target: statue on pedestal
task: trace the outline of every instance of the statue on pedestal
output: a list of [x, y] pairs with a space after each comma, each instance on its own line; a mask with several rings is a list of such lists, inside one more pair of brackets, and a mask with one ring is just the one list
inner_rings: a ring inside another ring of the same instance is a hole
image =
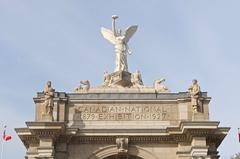
[[111, 76], [106, 70], [104, 73], [104, 79], [102, 85], [104, 87], [109, 87], [110, 85], [111, 80]]
[[53, 101], [54, 95], [55, 90], [51, 87], [51, 81], [48, 81], [45, 88], [43, 92], [44, 94], [44, 98], [45, 102], [44, 100], [45, 111], [45, 115], [47, 115], [52, 116], [53, 114], [53, 107], [54, 105]]
[[155, 90], [157, 93], [164, 92], [170, 92], [168, 88], [164, 85], [163, 86], [163, 82], [165, 82], [165, 79], [162, 78], [162, 79], [155, 80], [154, 82], [154, 86]]
[[201, 95], [200, 85], [199, 87], [197, 80], [195, 78], [193, 81], [192, 79], [192, 84], [188, 90], [189, 90], [189, 93], [191, 97], [191, 102], [193, 109], [194, 112], [198, 112], [199, 103], [199, 99]]
[[116, 59], [115, 64], [115, 68], [114, 72], [123, 71], [124, 71], [128, 72], [128, 68], [127, 57], [128, 54], [131, 54], [131, 50], [130, 52], [128, 45], [128, 42], [133, 35], [136, 31], [138, 26], [137, 25], [129, 26], [123, 34], [121, 30], [118, 31], [116, 28], [115, 22], [118, 17], [119, 16], [114, 15], [113, 17], [112, 15], [112, 30], [107, 29], [103, 27], [101, 28], [101, 32], [104, 38], [106, 39], [115, 46]]
[[138, 70], [136, 70], [136, 72], [132, 74], [131, 81], [133, 85], [133, 87], [143, 87], [143, 83], [140, 71]]
[[87, 80], [81, 80], [80, 82], [80, 86], [78, 86], [75, 90], [75, 92], [88, 92], [88, 91], [90, 88], [90, 82]]

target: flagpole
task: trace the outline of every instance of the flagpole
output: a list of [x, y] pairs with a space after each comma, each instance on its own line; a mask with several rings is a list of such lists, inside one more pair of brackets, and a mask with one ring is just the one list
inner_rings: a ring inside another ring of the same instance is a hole
[[2, 138], [1, 140], [1, 159], [3, 159], [3, 144], [4, 146], [3, 142], [4, 142]]
[[5, 124], [3, 132], [1, 133], [3, 133], [3, 137], [1, 137], [1, 159], [3, 159], [3, 155], [4, 145], [4, 139], [3, 139], [5, 136], [6, 126]]
[[11, 139], [11, 136], [10, 135], [6, 135], [6, 126], [4, 126], [3, 137], [2, 135], [1, 142], [1, 155], [0, 153], [1, 157], [0, 159], [3, 159], [3, 154], [4, 150], [3, 152], [4, 146], [5, 141], [7, 141]]

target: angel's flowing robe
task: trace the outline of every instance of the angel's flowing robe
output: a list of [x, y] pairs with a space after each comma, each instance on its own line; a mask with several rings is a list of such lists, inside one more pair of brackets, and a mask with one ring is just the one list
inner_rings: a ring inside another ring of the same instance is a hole
[[120, 71], [126, 71], [126, 72], [128, 71], [127, 56], [127, 47], [124, 41], [125, 41], [124, 36], [118, 36], [116, 37], [115, 50], [116, 54], [116, 58], [115, 65], [116, 63], [115, 72]]

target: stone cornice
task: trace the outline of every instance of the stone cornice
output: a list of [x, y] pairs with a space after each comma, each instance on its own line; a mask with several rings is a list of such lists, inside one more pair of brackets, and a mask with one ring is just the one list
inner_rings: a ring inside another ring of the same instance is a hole
[[58, 122], [52, 121], [54, 122], [26, 122], [26, 126], [27, 125], [29, 129], [64, 129], [65, 127], [65, 123], [63, 122]]
[[15, 128], [15, 130], [20, 138], [24, 145], [24, 146], [28, 148], [30, 144], [31, 145], [39, 145], [39, 139], [34, 135], [32, 135], [32, 134], [29, 130], [28, 128]]
[[[179, 135], [161, 136], [127, 136], [123, 135], [120, 137], [128, 137], [130, 145], [131, 144], [144, 144], [148, 143], [157, 144], [177, 144], [177, 143], [186, 141], [187, 138], [186, 135], [182, 134], [183, 135]], [[73, 136], [69, 142], [70, 142], [73, 144], [111, 144], [115, 144], [116, 138], [120, 136]]]
[[[130, 137], [130, 142], [143, 143], [170, 143], [187, 142], [191, 143], [192, 137], [206, 137], [210, 143], [214, 139], [211, 137], [215, 137], [213, 142], [219, 143], [215, 146], [219, 145], [226, 135], [230, 128], [224, 128], [218, 127], [219, 122], [211, 122], [207, 121], [199, 122], [185, 122], [180, 122], [179, 127], [172, 127], [164, 129], [133, 129], [129, 130], [119, 129], [103, 129], [105, 130], [97, 129], [74, 129], [67, 131], [66, 135], [72, 135], [76, 139], [81, 143], [96, 142], [97, 138], [102, 138], [101, 140], [107, 141], [114, 137], [124, 135]], [[78, 140], [77, 138], [82, 138]]]
[[[90, 91], [86, 93], [71, 93], [59, 92], [55, 92], [54, 98], [61, 100], [64, 100], [68, 98], [70, 101], [85, 100], [93, 100], [91, 101], [98, 100], [168, 100], [166, 101], [178, 100], [180, 101], [185, 99], [189, 99], [190, 96], [189, 96], [188, 92], [169, 93], [165, 93], [145, 92], [135, 92], [127, 91], [128, 90], [121, 92], [92, 92]], [[38, 92], [37, 95], [37, 97], [34, 97], [34, 101], [40, 100], [44, 98], [43, 92]], [[207, 92], [202, 92], [202, 99], [206, 100], [210, 100], [211, 98], [207, 96]]]
[[218, 127], [219, 122], [211, 122], [207, 121], [199, 122], [190, 122], [184, 121], [179, 124], [179, 127], [171, 127], [164, 129], [125, 129], [87, 129], [69, 128], [65, 128], [65, 122], [27, 122], [28, 128], [17, 128], [16, 131], [20, 137], [26, 147], [27, 147], [31, 144], [38, 144], [40, 138], [47, 138], [58, 139], [57, 142], [75, 143], [79, 143], [83, 144], [90, 143], [101, 144], [103, 143], [114, 144], [116, 140], [116, 137], [120, 136], [129, 137], [129, 143], [139, 144], [143, 143], [164, 144], [176, 144], [180, 142], [184, 142], [191, 143], [192, 137], [206, 137], [208, 143], [216, 143], [216, 148], [220, 144], [226, 135], [230, 128], [224, 127], [225, 128]]
[[219, 146], [227, 134], [227, 132], [225, 131], [222, 133], [216, 133], [214, 136], [214, 134], [207, 136], [206, 140], [208, 145], [213, 144], [217, 147]]
[[133, 129], [121, 129], [116, 128], [112, 129], [89, 129], [67, 128], [66, 134], [86, 135], [95, 136], [101, 135], [104, 136], [108, 136], [110, 131], [112, 136], [113, 135], [119, 135], [123, 133], [127, 135], [131, 135], [138, 134], [143, 136], [150, 135], [150, 136], [155, 135], [162, 135], [181, 134], [186, 133], [184, 134], [199, 135], [205, 135], [214, 133], [215, 134], [227, 134], [230, 128], [224, 128], [218, 127], [219, 123], [218, 121], [181, 121], [178, 127], [173, 127], [161, 128], [157, 129], [155, 128]]
[[65, 123], [63, 122], [26, 122], [27, 125], [29, 130], [32, 134], [37, 136], [40, 137], [46, 137], [55, 138], [61, 134], [65, 133]]
[[[54, 95], [54, 101], [61, 101], [66, 102], [68, 100], [67, 96], [65, 92], [55, 92]], [[44, 96], [43, 92], [38, 92], [37, 95], [38, 96], [33, 98], [33, 99], [35, 103], [42, 102], [44, 101]]]
[[[108, 135], [104, 136], [98, 135], [93, 136], [85, 135], [75, 135], [68, 138], [68, 142], [69, 142], [73, 144], [104, 144], [102, 143], [110, 144], [114, 144], [117, 137], [120, 136], [128, 137], [129, 139], [129, 143], [132, 144], [143, 144], [147, 143], [156, 144], [177, 144], [181, 142], [189, 143], [190, 144], [192, 140], [193, 136], [196, 136], [196, 134], [192, 134], [186, 133], [188, 134], [183, 133], [185, 134], [178, 134], [158, 135], [138, 135], [140, 134], [130, 135], [125, 134], [119, 135]], [[201, 135], [198, 136], [202, 136], [206, 137], [208, 142], [214, 142], [219, 144], [215, 145], [218, 147], [221, 142], [225, 136], [226, 135], [221, 135], [211, 134], [200, 132]], [[60, 138], [59, 141], [61, 141]]]

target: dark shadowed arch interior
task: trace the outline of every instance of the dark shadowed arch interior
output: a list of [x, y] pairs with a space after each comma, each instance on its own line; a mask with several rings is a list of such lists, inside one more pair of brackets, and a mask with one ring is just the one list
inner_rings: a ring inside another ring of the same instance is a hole
[[103, 159], [143, 159], [143, 158], [136, 156], [128, 155], [130, 156], [121, 156], [114, 155], [110, 156]]

